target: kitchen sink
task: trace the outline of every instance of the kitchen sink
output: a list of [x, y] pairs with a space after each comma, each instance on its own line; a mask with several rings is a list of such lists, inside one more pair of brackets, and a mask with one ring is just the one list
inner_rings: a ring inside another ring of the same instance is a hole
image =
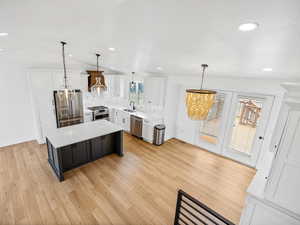
[[136, 110], [128, 109], [123, 109], [123, 111], [128, 112], [132, 112], [130, 113], [135, 112], [136, 112]]

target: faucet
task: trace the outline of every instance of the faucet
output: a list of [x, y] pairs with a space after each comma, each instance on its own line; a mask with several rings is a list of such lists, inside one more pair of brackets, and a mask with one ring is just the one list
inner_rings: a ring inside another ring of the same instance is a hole
[[130, 101], [129, 105], [134, 112], [135, 108], [136, 110], [135, 103], [134, 101]]

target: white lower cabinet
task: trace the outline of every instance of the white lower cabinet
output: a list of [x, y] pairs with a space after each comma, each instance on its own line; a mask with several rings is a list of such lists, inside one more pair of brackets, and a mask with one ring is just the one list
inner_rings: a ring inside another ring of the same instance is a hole
[[143, 127], [142, 136], [144, 140], [150, 143], [153, 143], [154, 135], [154, 129], [155, 125], [162, 124], [164, 123], [164, 121], [161, 117], [161, 119], [155, 119], [151, 118], [153, 119], [143, 119]]
[[272, 205], [264, 201], [261, 201], [253, 197], [249, 196], [248, 196], [245, 208], [244, 209], [240, 223], [240, 225], [298, 225], [300, 224], [300, 220], [292, 215], [288, 214], [284, 211], [281, 209], [276, 208], [272, 207]]
[[122, 127], [125, 131], [130, 132], [130, 114], [126, 112], [122, 111], [124, 110], [115, 109], [113, 110], [114, 112], [114, 117], [113, 119], [114, 123], [115, 123]]
[[89, 122], [93, 121], [93, 113], [91, 112], [85, 112], [84, 115], [84, 122]]
[[130, 114], [125, 112], [122, 112], [122, 127], [123, 127], [125, 131], [130, 132]]
[[143, 140], [144, 140], [150, 143], [153, 143], [153, 132], [154, 128], [152, 123], [149, 120], [145, 119], [143, 121], [143, 125], [142, 134]]
[[[110, 108], [109, 111], [110, 116], [110, 121], [122, 127], [124, 131], [129, 132], [130, 132], [130, 127], [131, 123], [130, 122], [131, 118], [131, 114], [120, 109], [114, 108]], [[143, 140], [144, 140], [150, 143], [153, 143], [153, 139], [154, 127], [155, 125], [164, 123], [164, 122], [163, 118], [151, 118], [149, 119], [143, 119], [142, 136]]]
[[278, 143], [274, 146], [275, 156], [269, 177], [265, 193], [268, 200], [300, 216], [300, 197], [299, 193], [300, 187], [300, 180], [299, 176], [300, 172], [300, 153], [299, 149], [300, 143], [300, 84], [297, 85], [283, 85], [288, 91], [284, 100], [282, 107], [287, 110], [282, 110], [281, 118], [286, 116], [284, 130], [276, 130], [281, 135], [274, 135], [274, 137], [280, 137], [277, 142], [273, 140], [273, 143]]
[[113, 123], [115, 123], [115, 111], [117, 111], [113, 108], [109, 108], [109, 121]]

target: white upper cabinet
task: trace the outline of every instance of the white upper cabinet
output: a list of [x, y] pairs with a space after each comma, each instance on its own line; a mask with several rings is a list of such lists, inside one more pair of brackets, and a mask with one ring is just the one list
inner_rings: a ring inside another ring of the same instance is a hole
[[144, 82], [144, 94], [145, 104], [150, 104], [154, 106], [164, 107], [165, 94], [166, 78], [164, 77], [145, 77]]
[[105, 82], [107, 87], [108, 95], [111, 97], [116, 97], [120, 96], [120, 80], [119, 76], [109, 75], [104, 75], [105, 79]]
[[[298, 88], [299, 95], [288, 92], [285, 98], [283, 105], [284, 110], [281, 110], [282, 114], [279, 117], [285, 117], [284, 129], [278, 130], [280, 134], [275, 134], [274, 138], [279, 139], [272, 143], [278, 143], [278, 147], [274, 148], [276, 152], [271, 172], [266, 190], [266, 197], [271, 201], [299, 215], [300, 215], [300, 197], [299, 193], [300, 187], [300, 180], [299, 176], [300, 172], [300, 104], [300, 83]], [[289, 92], [290, 88], [289, 86], [284, 86]], [[278, 123], [283, 123], [281, 118]], [[290, 87], [293, 89], [294, 86]]]
[[109, 97], [116, 97], [126, 99], [128, 98], [129, 88], [129, 78], [123, 75], [105, 75], [105, 81], [107, 86], [108, 92]]

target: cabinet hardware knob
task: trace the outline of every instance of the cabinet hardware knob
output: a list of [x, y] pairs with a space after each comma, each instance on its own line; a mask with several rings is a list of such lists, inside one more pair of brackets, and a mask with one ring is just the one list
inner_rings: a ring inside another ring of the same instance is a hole
[[265, 139], [261, 136], [259, 136], [259, 139], [261, 140]]

